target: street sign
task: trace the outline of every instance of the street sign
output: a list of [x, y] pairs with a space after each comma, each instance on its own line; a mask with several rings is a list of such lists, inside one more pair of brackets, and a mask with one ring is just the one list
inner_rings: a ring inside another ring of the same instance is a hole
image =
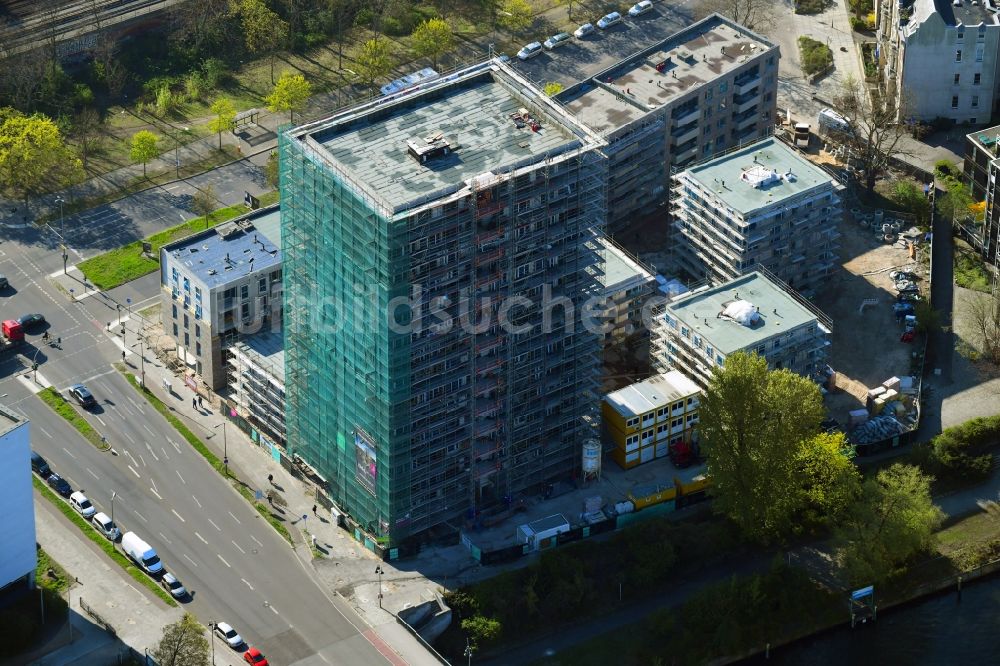
[[874, 588], [871, 584], [870, 586], [853, 591], [851, 595], [852, 600], [858, 600], [865, 597], [873, 594]]
[[255, 500], [259, 501], [263, 500], [264, 496], [263, 492], [260, 490], [255, 490]]

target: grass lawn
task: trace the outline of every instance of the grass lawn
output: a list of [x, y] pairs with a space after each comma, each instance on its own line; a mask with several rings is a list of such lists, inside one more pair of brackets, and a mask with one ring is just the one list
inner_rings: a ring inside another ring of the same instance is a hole
[[[77, 266], [89, 281], [102, 290], [108, 290], [157, 270], [159, 266], [158, 260], [149, 258], [142, 254], [142, 241], [136, 241], [81, 262]], [[248, 212], [243, 203], [214, 211], [210, 221], [204, 217], [198, 217], [143, 239], [152, 244], [151, 255], [158, 258], [161, 247]], [[269, 192], [260, 197], [262, 207], [270, 205], [278, 200], [278, 192]]]
[[[139, 386], [138, 379], [132, 374], [125, 372], [125, 376], [129, 382], [178, 432], [219, 474], [226, 474], [225, 464], [205, 445], [203, 441], [188, 428], [166, 404], [148, 390]], [[231, 476], [227, 476], [239, 493], [252, 504], [257, 511], [269, 522], [276, 531], [292, 545], [294, 545], [291, 534], [279, 518], [273, 515], [265, 504], [256, 500], [252, 491], [244, 482]], [[115, 365], [121, 370], [120, 364]]]
[[55, 388], [49, 387], [44, 389], [37, 394], [40, 399], [81, 433], [86, 440], [100, 450], [107, 450], [111, 446], [101, 440], [101, 436], [83, 417], [70, 402], [63, 397]]
[[824, 43], [806, 36], [799, 36], [798, 41], [800, 53], [800, 59], [802, 71], [807, 75], [818, 74], [833, 64], [833, 55], [831, 49]]
[[[37, 550], [36, 583], [41, 590], [42, 602], [37, 594], [31, 593], [9, 603], [0, 608], [0, 659], [5, 663], [24, 663], [23, 659], [19, 662], [10, 658], [20, 653], [31, 649], [43, 639], [47, 629], [62, 625], [66, 621], [68, 605], [66, 600], [61, 595], [68, 588], [70, 579], [65, 570], [38, 546]], [[43, 623], [40, 610], [44, 607], [45, 618]], [[53, 576], [47, 575], [51, 568]]]
[[177, 606], [177, 602], [171, 597], [151, 578], [139, 569], [107, 539], [101, 535], [76, 511], [69, 504], [49, 489], [37, 476], [33, 475], [32, 480], [35, 489], [62, 512], [64, 516], [72, 522], [113, 561], [118, 564], [135, 580], [146, 587], [162, 600], [170, 606]]

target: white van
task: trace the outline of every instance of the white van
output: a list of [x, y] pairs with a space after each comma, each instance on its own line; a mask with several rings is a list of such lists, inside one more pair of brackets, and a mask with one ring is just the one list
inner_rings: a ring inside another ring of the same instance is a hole
[[77, 512], [81, 514], [84, 518], [89, 519], [96, 513], [96, 509], [87, 497], [81, 491], [76, 491], [71, 494], [69, 499], [70, 503]]
[[153, 576], [159, 576], [163, 571], [163, 566], [155, 550], [133, 532], [126, 532], [122, 538], [122, 548], [128, 557], [147, 573]]

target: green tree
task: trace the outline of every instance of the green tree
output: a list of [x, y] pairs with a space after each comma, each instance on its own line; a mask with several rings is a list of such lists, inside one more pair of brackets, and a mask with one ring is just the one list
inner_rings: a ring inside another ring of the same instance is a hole
[[[820, 392], [815, 383], [786, 369], [769, 371], [765, 359], [755, 354], [738, 352], [727, 357], [724, 367], [716, 367], [701, 404], [699, 429], [707, 459], [708, 474], [711, 478], [715, 510], [729, 517], [751, 538], [766, 541], [788, 533], [791, 528], [793, 516], [806, 508], [802, 492], [803, 478], [800, 470], [803, 442], [817, 434], [824, 412]], [[817, 484], [823, 476], [815, 472], [812, 477]]]
[[146, 177], [146, 166], [148, 162], [158, 156], [159, 152], [159, 136], [148, 130], [140, 130], [133, 135], [131, 142], [130, 157], [133, 162], [142, 163], [144, 177]]
[[234, 128], [236, 112], [233, 104], [228, 98], [220, 97], [210, 107], [213, 117], [209, 122], [209, 129], [214, 132], [218, 132], [219, 142], [219, 149], [222, 150], [222, 133], [226, 131], [230, 131]]
[[43, 187], [62, 186], [81, 176], [82, 170], [81, 162], [66, 144], [58, 126], [47, 116], [36, 114], [29, 116], [9, 107], [1, 107], [0, 112], [0, 189], [17, 198], [40, 191]]
[[83, 170], [86, 170], [89, 157], [100, 145], [102, 134], [101, 120], [98, 112], [90, 107], [85, 107], [73, 119], [71, 134], [75, 140], [81, 154]]
[[269, 154], [267, 162], [265, 166], [265, 176], [268, 183], [274, 188], [278, 188], [280, 180], [279, 169], [279, 159], [277, 151], [272, 150]]
[[937, 200], [937, 209], [942, 216], [953, 221], [971, 215], [970, 208], [974, 203], [968, 186], [959, 179], [952, 177], [945, 177], [944, 182], [946, 193]]
[[385, 40], [377, 39], [370, 39], [363, 44], [357, 58], [357, 62], [363, 81], [371, 87], [377, 79], [384, 76], [391, 70], [390, 49], [389, 45]]
[[935, 530], [940, 526], [944, 513], [933, 503], [930, 492], [931, 478], [912, 465], [895, 464], [864, 482], [861, 496], [851, 505], [847, 517], [838, 532], [839, 541], [843, 544], [843, 560], [852, 584], [883, 580], [914, 555], [929, 548], [933, 542]]
[[152, 656], [157, 664], [161, 666], [206, 666], [210, 660], [209, 642], [204, 635], [204, 629], [193, 615], [186, 612], [183, 617], [178, 621], [165, 627], [163, 635], [158, 645], [152, 652]]
[[268, 108], [273, 112], [290, 111], [290, 120], [294, 123], [294, 113], [303, 109], [312, 92], [311, 84], [307, 81], [303, 75], [286, 72], [281, 75], [272, 92], [265, 100]]
[[467, 632], [472, 643], [477, 649], [481, 649], [497, 639], [501, 633], [502, 627], [500, 621], [480, 615], [476, 615], [470, 618], [463, 619], [461, 623], [461, 627], [463, 631]]
[[832, 433], [821, 433], [802, 441], [796, 451], [795, 467], [799, 479], [796, 490], [799, 496], [797, 501], [801, 508], [799, 516], [795, 522], [798, 526], [807, 527], [835, 524], [860, 491], [861, 477], [853, 461], [853, 450], [842, 432]]
[[919, 224], [929, 224], [930, 203], [928, 197], [924, 195], [922, 189], [911, 180], [900, 180], [893, 183], [890, 197], [893, 202], [902, 209], [915, 215]]
[[248, 51], [256, 55], [268, 55], [270, 60], [270, 73], [272, 85], [274, 81], [274, 61], [276, 52], [281, 44], [282, 38], [288, 34], [288, 25], [261, 0], [241, 0], [237, 8], [241, 21], [245, 45]]
[[217, 208], [218, 197], [213, 185], [208, 184], [196, 191], [192, 199], [192, 207], [195, 213], [205, 218], [205, 229], [212, 225], [214, 212]]
[[549, 82], [545, 84], [543, 91], [547, 96], [552, 97], [560, 93], [563, 89], [563, 85], [558, 82]]
[[431, 18], [417, 26], [412, 35], [414, 49], [419, 56], [431, 58], [434, 67], [438, 67], [438, 60], [439, 56], [451, 50], [454, 46], [455, 41], [451, 27], [445, 20], [438, 18]]
[[527, 0], [503, 0], [499, 7], [499, 15], [497, 18], [497, 23], [511, 32], [516, 33], [523, 31], [532, 24], [534, 19], [532, 7]]

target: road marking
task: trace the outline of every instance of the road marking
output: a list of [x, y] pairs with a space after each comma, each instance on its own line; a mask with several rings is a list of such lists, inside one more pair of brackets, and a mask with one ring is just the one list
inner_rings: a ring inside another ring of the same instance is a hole
[[189, 561], [190, 563], [196, 567], [198, 566], [197, 563], [192, 560], [187, 554], [183, 554], [183, 557]]
[[246, 551], [235, 542], [236, 541], [231, 540], [231, 543], [239, 550], [245, 555]]
[[171, 510], [177, 518], [181, 520], [181, 522], [186, 522], [184, 518], [175, 510], [173, 509]]
[[91, 474], [94, 478], [99, 480], [99, 477], [89, 468], [85, 468], [87, 472]]
[[144, 522], [148, 522], [146, 518], [141, 515], [138, 511], [133, 510], [134, 513]]
[[159, 532], [159, 534], [163, 540], [167, 542], [168, 544], [172, 544], [172, 542], [168, 539], [165, 536], [162, 532]]
[[279, 615], [278, 611], [276, 609], [273, 605], [270, 605], [268, 606], [273, 613], [277, 615]]
[[172, 444], [173, 448], [174, 447], [178, 454], [181, 454], [181, 450], [177, 443], [172, 440], [171, 441], [168, 437], [168, 442]]
[[125, 451], [125, 452], [136, 466], [138, 466], [138, 462], [133, 455], [129, 451]]
[[103, 425], [101, 426], [107, 427], [107, 425], [105, 421], [99, 416], [96, 416], [95, 414], [95, 418]]
[[161, 451], [162, 451], [165, 458], [169, 460], [169, 457], [164, 447], [161, 446]]
[[231, 568], [231, 566], [221, 555], [217, 553], [217, 557], [228, 567]]
[[175, 470], [175, 471], [177, 475], [184, 484], [186, 484], [186, 482], [178, 470]]
[[67, 449], [68, 448], [63, 447], [63, 450], [71, 457], [75, 460], [78, 458], [71, 452]]
[[142, 596], [138, 589], [133, 586], [129, 583], [126, 582], [126, 585], [135, 591], [138, 595]]
[[155, 436], [153, 432], [145, 423], [143, 425], [142, 423], [144, 430], [145, 428], [150, 435], [155, 437]]
[[241, 577], [241, 581], [245, 583], [248, 587], [250, 590], [254, 590], [254, 588], [246, 579], [242, 578]]
[[137, 478], [141, 478], [140, 474], [130, 465], [128, 465], [128, 467]]
[[50, 439], [53, 439], [53, 436], [47, 431], [39, 426], [39, 430]]
[[242, 524], [240, 520], [230, 511], [229, 514], [237, 523]]
[[159, 495], [159, 494], [154, 488], [150, 488], [150, 490], [156, 497], [162, 501], [163, 501], [163, 497]]
[[251, 534], [250, 537], [252, 539], [260, 546], [263, 547], [263, 544], [255, 537]]
[[127, 432], [124, 432], [125, 437], [133, 444], [136, 444], [136, 442], [132, 436]]
[[208, 519], [208, 520], [216, 530], [221, 532], [221, 528], [209, 518]]
[[160, 460], [153, 450], [150, 444], [146, 443], [146, 446], [149, 451], [154, 459], [158, 462]]
[[195, 536], [201, 540], [204, 544], [208, 545], [208, 542], [197, 532], [195, 532]]
[[192, 499], [195, 501], [199, 508], [202, 508], [202, 506], [200, 502], [197, 498], [197, 497], [192, 495]]
[[141, 413], [145, 413], [144, 412], [141, 406], [137, 403], [130, 397], [127, 397], [128, 401]]
[[147, 466], [146, 462], [145, 462], [144, 458], [140, 452], [139, 457], [142, 462], [143, 466]]

